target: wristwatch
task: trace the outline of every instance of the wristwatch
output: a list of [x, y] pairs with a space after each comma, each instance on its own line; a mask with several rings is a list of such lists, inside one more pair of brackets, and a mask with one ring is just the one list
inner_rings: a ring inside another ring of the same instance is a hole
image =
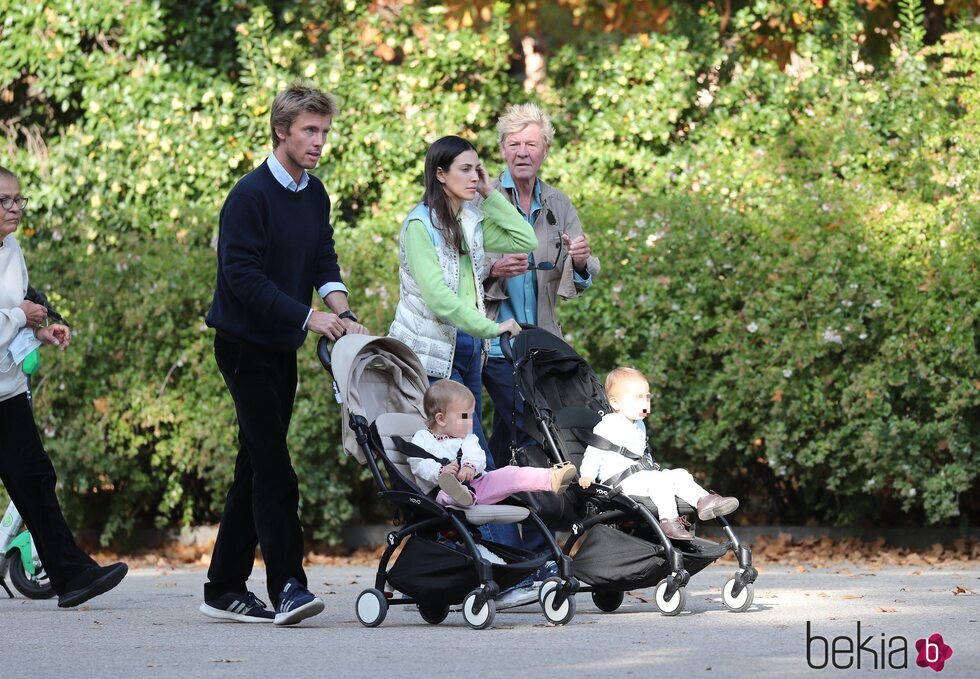
[[358, 319], [354, 312], [349, 309], [345, 311], [338, 314], [338, 318], [343, 319], [348, 319], [356, 323]]

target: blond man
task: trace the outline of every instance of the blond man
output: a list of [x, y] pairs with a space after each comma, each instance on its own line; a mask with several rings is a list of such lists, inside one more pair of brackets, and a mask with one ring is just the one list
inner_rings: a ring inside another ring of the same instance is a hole
[[[296, 352], [310, 331], [335, 339], [347, 332], [365, 332], [350, 309], [334, 246], [329, 197], [321, 182], [307, 172], [316, 166], [337, 109], [333, 96], [298, 82], [277, 95], [270, 116], [273, 150], [262, 164], [239, 181], [228, 196], [220, 213], [216, 289], [206, 323], [216, 330], [214, 345], [216, 362], [234, 402], [239, 423], [239, 451], [208, 574], [201, 612], [211, 617], [239, 622], [294, 624], [323, 610], [324, 602], [310, 593], [302, 563], [304, 552], [303, 535], [298, 514], [299, 490], [286, 442], [297, 384]], [[275, 613], [246, 588], [259, 544], [266, 564], [267, 589]], [[316, 311], [311, 306], [313, 290], [323, 298], [330, 312]]]

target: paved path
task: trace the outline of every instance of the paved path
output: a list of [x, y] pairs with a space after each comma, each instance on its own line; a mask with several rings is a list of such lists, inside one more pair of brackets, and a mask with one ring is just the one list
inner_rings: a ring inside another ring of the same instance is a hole
[[[463, 679], [493, 677], [807, 677], [866, 674], [873, 655], [864, 651], [861, 671], [815, 671], [806, 664], [806, 622], [810, 621], [812, 635], [849, 637], [851, 642], [837, 641], [839, 650], [855, 644], [857, 620], [881, 668], [880, 643], [900, 644], [899, 635], [908, 640], [908, 670], [871, 671], [871, 676], [933, 677], [932, 670], [915, 667], [914, 640], [939, 632], [955, 652], [940, 677], [980, 677], [980, 596], [980, 568], [917, 569], [908, 567], [868, 570], [855, 565], [807, 570], [762, 565], [753, 608], [741, 614], [727, 612], [720, 603], [720, 589], [732, 570], [731, 564], [715, 564], [691, 580], [688, 611], [672, 619], [661, 616], [652, 601], [652, 590], [631, 593], [617, 613], [605, 614], [594, 607], [589, 594], [579, 595], [577, 617], [566, 627], [549, 626], [536, 606], [499, 612], [493, 629], [471, 631], [456, 612], [439, 626], [426, 625], [412, 608], [394, 607], [380, 628], [363, 629], [352, 612], [356, 595], [374, 582], [372, 568], [315, 566], [309, 569], [311, 588], [327, 601], [326, 612], [292, 629], [218, 622], [197, 613], [205, 572], [197, 568], [171, 570], [135, 569], [116, 590], [77, 610], [59, 610], [53, 601], [0, 600], [0, 619], [5, 623], [1, 677], [94, 677], [451, 677]], [[823, 641], [811, 642], [811, 663], [824, 664]], [[263, 572], [257, 572], [252, 587], [264, 598]], [[841, 652], [839, 665], [855, 657]]]

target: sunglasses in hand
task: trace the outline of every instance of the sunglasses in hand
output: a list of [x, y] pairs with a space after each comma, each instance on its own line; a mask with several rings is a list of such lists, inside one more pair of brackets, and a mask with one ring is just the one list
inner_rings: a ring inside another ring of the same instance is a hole
[[[547, 261], [533, 264], [529, 264], [529, 271], [549, 271], [557, 268], [562, 252], [564, 243], [564, 239], [561, 235], [555, 246], [557, 250], [554, 261]], [[546, 216], [548, 223], [553, 226], [557, 224], [557, 221], [550, 209], [547, 209]]]

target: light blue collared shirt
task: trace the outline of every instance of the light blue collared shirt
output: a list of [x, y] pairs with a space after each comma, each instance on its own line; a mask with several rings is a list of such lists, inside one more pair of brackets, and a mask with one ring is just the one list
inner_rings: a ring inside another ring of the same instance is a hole
[[[309, 185], [309, 176], [305, 169], [298, 184], [292, 177], [277, 158], [274, 153], [270, 153], [266, 161], [273, 176], [283, 187], [292, 192], [298, 192], [303, 190]], [[332, 292], [339, 291], [349, 294], [348, 290], [344, 284], [336, 282], [332, 282], [321, 286], [318, 290], [319, 297], [324, 298]], [[303, 325], [303, 329], [305, 329], [313, 312], [312, 307]]]
[[274, 154], [271, 152], [267, 159], [268, 166], [273, 175], [280, 184], [289, 191], [296, 192], [304, 190], [309, 184], [309, 174], [304, 169], [298, 185], [296, 182]]
[[[537, 280], [535, 272], [531, 270], [523, 274], [509, 278], [504, 282], [507, 293], [507, 299], [501, 301], [497, 319], [498, 323], [512, 318], [519, 323], [537, 325]], [[514, 201], [520, 214], [533, 226], [542, 208], [540, 182], [536, 177], [532, 197], [530, 213], [525, 213], [518, 200]], [[501, 189], [516, 197], [517, 191], [516, 185], [508, 168], [500, 178]], [[573, 270], [573, 280], [578, 289], [584, 289], [592, 285], [591, 276], [584, 278]], [[490, 357], [503, 358], [499, 343], [499, 338], [494, 338], [491, 343]], [[529, 252], [529, 264], [534, 265], [534, 254]]]

